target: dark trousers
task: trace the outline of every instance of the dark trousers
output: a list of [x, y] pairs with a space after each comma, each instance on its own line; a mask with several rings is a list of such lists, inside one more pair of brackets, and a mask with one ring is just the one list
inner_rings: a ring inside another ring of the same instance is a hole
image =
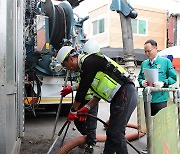
[[137, 104], [137, 92], [133, 84], [128, 83], [128, 84], [123, 85], [120, 89], [116, 94], [111, 102], [110, 107], [110, 113], [109, 126], [108, 126], [106, 134], [107, 134], [107, 138], [105, 143], [104, 154], [114, 154], [116, 151], [116, 154], [126, 154], [128, 153], [126, 140], [125, 135], [126, 126], [130, 118], [130, 117], [134, 110]]
[[[95, 145], [96, 143], [96, 135], [97, 121], [96, 119], [91, 117], [87, 117], [87, 120], [84, 122], [82, 122], [78, 120], [74, 120], [74, 123], [79, 132], [83, 135], [87, 135], [86, 142], [89, 145]], [[98, 112], [98, 104], [97, 104], [91, 108], [89, 112], [89, 114], [91, 114], [95, 116], [97, 116]], [[85, 104], [89, 102], [87, 101], [84, 102], [84, 103], [80, 105], [79, 109], [85, 105]]]
[[163, 102], [159, 103], [151, 103], [151, 116], [153, 116], [159, 112], [159, 111], [167, 106], [167, 102]]

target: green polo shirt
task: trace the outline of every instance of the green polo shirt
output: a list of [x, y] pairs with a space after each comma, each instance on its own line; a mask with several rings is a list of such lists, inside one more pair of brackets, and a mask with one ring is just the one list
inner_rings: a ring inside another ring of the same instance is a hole
[[[158, 69], [158, 75], [159, 81], [161, 81], [165, 83], [164, 87], [162, 88], [166, 88], [175, 83], [177, 79], [176, 72], [173, 66], [172, 65], [171, 61], [167, 58], [162, 57], [158, 56], [155, 61], [151, 64], [149, 59], [146, 60], [142, 62], [140, 71], [138, 77], [138, 81], [140, 86], [142, 87], [142, 81], [145, 80], [144, 72], [144, 68], [151, 69]], [[154, 103], [158, 103], [167, 101], [169, 97], [169, 93], [167, 92], [152, 92], [152, 98], [151, 102]]]

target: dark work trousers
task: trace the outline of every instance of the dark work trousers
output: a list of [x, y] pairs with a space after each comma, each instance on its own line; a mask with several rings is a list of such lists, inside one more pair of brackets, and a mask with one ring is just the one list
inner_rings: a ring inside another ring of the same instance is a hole
[[129, 83], [125, 84], [124, 84], [116, 94], [111, 102], [110, 107], [110, 113], [109, 126], [108, 126], [106, 134], [107, 134], [107, 138], [105, 144], [105, 146], [103, 154], [115, 154], [113, 153], [120, 154], [128, 154], [127, 145], [125, 135], [126, 126], [129, 120], [132, 113], [136, 107], [137, 105], [137, 91], [134, 86], [133, 84]]
[[[74, 120], [74, 123], [79, 132], [83, 135], [87, 135], [86, 142], [89, 145], [95, 145], [96, 143], [96, 135], [97, 121], [96, 119], [91, 117], [87, 117], [87, 120], [84, 122], [82, 122], [78, 120]], [[89, 112], [89, 114], [91, 114], [95, 116], [97, 116], [98, 112], [98, 104], [97, 104], [91, 108]], [[90, 101], [86, 101], [80, 105], [79, 109], [85, 105], [85, 104], [89, 102]]]
[[159, 103], [151, 103], [151, 116], [153, 116], [159, 112], [159, 111], [167, 106], [167, 102], [163, 102]]

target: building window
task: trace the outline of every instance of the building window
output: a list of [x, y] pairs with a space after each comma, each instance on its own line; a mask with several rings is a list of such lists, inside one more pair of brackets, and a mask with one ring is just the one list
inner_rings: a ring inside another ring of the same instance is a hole
[[133, 34], [137, 34], [146, 35], [147, 33], [147, 21], [146, 20], [136, 19], [132, 19], [131, 22], [132, 26], [132, 30]]
[[103, 19], [97, 20], [92, 22], [93, 26], [93, 35], [100, 34], [98, 33], [103, 33], [105, 30], [105, 22], [104, 17]]

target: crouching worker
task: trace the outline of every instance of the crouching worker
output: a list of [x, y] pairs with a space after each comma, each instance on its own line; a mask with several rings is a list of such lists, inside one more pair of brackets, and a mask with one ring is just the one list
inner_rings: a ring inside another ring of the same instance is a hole
[[[84, 154], [88, 154], [93, 153], [94, 149], [93, 148], [96, 143], [96, 135], [97, 121], [96, 119], [89, 116], [90, 117], [87, 117], [86, 121], [80, 121], [77, 119], [74, 120], [74, 123], [79, 132], [83, 135], [87, 135], [86, 140], [86, 141], [87, 147], [86, 145]], [[67, 85], [62, 91], [61, 89], [61, 95], [64, 97], [68, 94], [74, 91], [77, 91], [79, 87], [80, 77], [79, 75], [77, 78], [77, 84], [76, 84], [72, 86]], [[78, 108], [79, 109], [86, 105], [90, 100], [93, 96], [91, 89], [89, 89], [86, 95], [84, 100], [80, 105]], [[89, 114], [94, 115], [92, 116], [97, 116], [98, 112], [98, 104], [97, 104], [91, 108], [89, 112]]]
[[[108, 128], [106, 133], [107, 137], [103, 153], [106, 154], [111, 154], [115, 153], [120, 154], [126, 154], [128, 153], [126, 141], [125, 136], [125, 132], [126, 126], [129, 120], [131, 115], [135, 108], [137, 104], [137, 92], [135, 88], [134, 84], [129, 78], [129, 76], [123, 68], [115, 62], [106, 56], [98, 52], [98, 53], [82, 55], [77, 53], [76, 50], [69, 46], [64, 46], [59, 50], [57, 57], [58, 61], [71, 72], [79, 71], [81, 79], [79, 85], [75, 98], [75, 100], [69, 113], [67, 120], [70, 122], [73, 120], [78, 119], [82, 121], [86, 120], [86, 116], [78, 115], [80, 113], [89, 113], [90, 109], [99, 102], [100, 98], [110, 103], [110, 119]], [[79, 107], [83, 102], [89, 88], [93, 91], [93, 98], [83, 107], [80, 110]], [[91, 44], [92, 48], [95, 44]]]

